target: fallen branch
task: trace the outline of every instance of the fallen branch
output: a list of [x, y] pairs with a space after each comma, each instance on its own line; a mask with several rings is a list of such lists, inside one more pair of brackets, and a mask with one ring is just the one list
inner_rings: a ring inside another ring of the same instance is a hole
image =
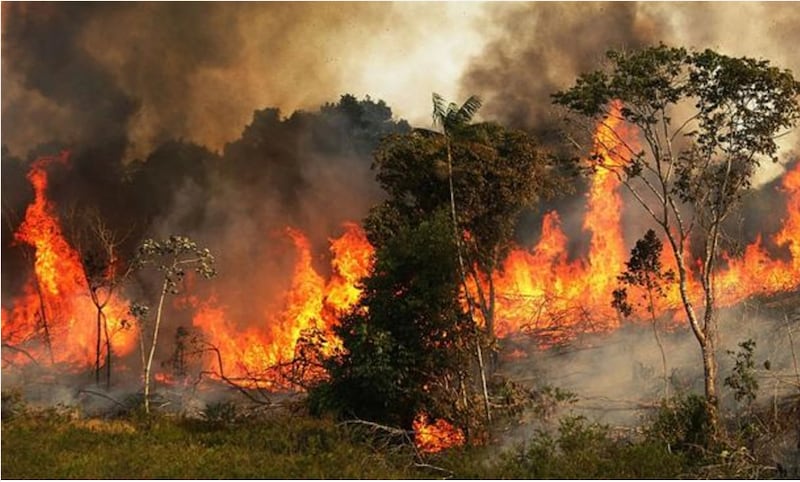
[[36, 366], [40, 366], [39, 362], [27, 351], [23, 349], [9, 344], [4, 342], [2, 344], [2, 348], [8, 349], [22, 354], [31, 360]]
[[455, 473], [447, 469], [429, 464], [425, 463], [416, 463], [415, 462], [414, 467], [427, 469], [431, 469], [436, 471], [441, 472], [448, 474], [448, 478], [452, 477], [456, 474]]
[[84, 393], [104, 398], [116, 404], [122, 408], [127, 408], [127, 406], [121, 402], [110, 396], [106, 394], [87, 389], [82, 389], [78, 391], [78, 394]]

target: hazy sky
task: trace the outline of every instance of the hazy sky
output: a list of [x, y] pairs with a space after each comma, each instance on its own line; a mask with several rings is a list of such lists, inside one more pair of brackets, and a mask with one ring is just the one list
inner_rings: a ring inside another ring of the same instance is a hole
[[780, 65], [800, 72], [798, 4], [764, 3], [338, 3], [179, 3], [3, 4], [2, 87], [3, 143], [20, 156], [39, 143], [52, 139], [75, 143], [95, 142], [105, 136], [126, 136], [129, 158], [145, 156], [156, 144], [171, 136], [189, 139], [217, 150], [238, 136], [256, 109], [277, 105], [286, 115], [299, 108], [314, 109], [346, 92], [386, 100], [396, 114], [417, 125], [429, 125], [431, 91], [459, 101], [474, 92], [486, 99], [483, 116], [535, 131], [548, 125], [549, 93], [568, 86], [579, 72], [598, 67], [605, 49], [630, 48], [660, 42], [699, 48], [711, 47], [728, 54], [765, 57]]

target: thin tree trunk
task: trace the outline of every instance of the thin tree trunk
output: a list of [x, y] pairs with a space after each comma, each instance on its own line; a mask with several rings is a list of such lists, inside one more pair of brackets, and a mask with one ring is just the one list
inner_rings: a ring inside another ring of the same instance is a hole
[[47, 320], [46, 306], [38, 279], [34, 275], [35, 284], [40, 305], [41, 321], [44, 332], [44, 339], [50, 359], [51, 365], [54, 365], [54, 356], [52, 348], [48, 319]]
[[707, 413], [711, 427], [711, 435], [713, 440], [718, 440], [721, 435], [722, 427], [719, 422], [719, 402], [717, 392], [718, 365], [716, 357], [717, 331], [717, 320], [715, 290], [715, 278], [713, 269], [715, 261], [719, 235], [719, 224], [723, 220], [717, 216], [712, 226], [711, 236], [706, 248], [703, 277], [703, 287], [705, 295], [704, 331], [705, 339], [705, 344], [701, 345], [703, 352]]
[[485, 369], [477, 328], [474, 321], [471, 298], [469, 294], [468, 287], [466, 280], [466, 272], [465, 265], [461, 251], [461, 246], [454, 195], [453, 176], [452, 159], [451, 146], [449, 136], [445, 133], [448, 167], [448, 177], [451, 211], [455, 241], [460, 273], [468, 304], [468, 310], [475, 334], [476, 351], [480, 374], [483, 397], [487, 423], [491, 423], [491, 415], [486, 378]]
[[105, 340], [106, 350], [106, 389], [110, 388], [111, 371], [112, 355], [112, 351], [108, 327], [108, 321], [107, 316], [103, 313], [103, 324]]
[[481, 345], [477, 327], [473, 324], [474, 331], [476, 342], [476, 348], [481, 380], [485, 411], [486, 415], [487, 423], [491, 423], [491, 414], [489, 400], [486, 377]]
[[95, 380], [96, 386], [100, 384], [101, 361], [102, 331], [102, 309], [97, 303], [95, 295], [92, 295], [92, 299], [95, 303], [97, 312], [96, 315], [96, 341], [95, 374]]
[[157, 344], [158, 337], [162, 313], [163, 305], [167, 293], [168, 285], [168, 280], [165, 280], [163, 284], [159, 301], [154, 328], [152, 342], [149, 350], [149, 354], [145, 365], [144, 396], [145, 411], [148, 415], [150, 412], [150, 380], [152, 363]]
[[667, 372], [667, 361], [664, 347], [659, 334], [655, 312], [655, 306], [653, 297], [652, 288], [648, 286], [649, 308], [654, 336], [660, 352], [662, 364], [662, 376], [664, 384], [664, 398], [665, 400], [669, 398], [669, 380]]

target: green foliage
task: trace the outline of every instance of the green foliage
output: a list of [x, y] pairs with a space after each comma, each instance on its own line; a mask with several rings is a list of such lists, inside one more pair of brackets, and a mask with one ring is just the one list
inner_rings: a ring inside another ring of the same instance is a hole
[[737, 402], [745, 401], [748, 406], [755, 400], [759, 386], [755, 372], [754, 351], [757, 343], [751, 338], [738, 344], [741, 349], [737, 352], [727, 350], [727, 354], [734, 357], [734, 366], [730, 375], [724, 379], [724, 384], [734, 391], [734, 397]]
[[[464, 250], [465, 259], [476, 262], [483, 273], [491, 273], [505, 257], [512, 246], [515, 226], [521, 211], [534, 205], [540, 198], [554, 194], [560, 183], [560, 177], [553, 171], [551, 161], [531, 138], [522, 132], [508, 129], [492, 123], [464, 125], [451, 141], [454, 198], [456, 206], [460, 233], [470, 233], [461, 240]], [[381, 214], [371, 222], [380, 221], [379, 229], [372, 230], [370, 241], [379, 245], [393, 234], [392, 220], [401, 219], [400, 225], [429, 217], [437, 211], [450, 205], [447, 169], [447, 139], [443, 136], [426, 130], [417, 130], [409, 134], [387, 137], [376, 152], [374, 166], [377, 170], [377, 179], [381, 186], [389, 195], [389, 200], [374, 210]]]
[[373, 273], [363, 281], [363, 294], [360, 303], [342, 319], [335, 331], [342, 341], [345, 352], [325, 363], [331, 380], [311, 390], [311, 403], [319, 409], [331, 408], [343, 415], [409, 428], [415, 415], [423, 408], [435, 417], [452, 416], [458, 385], [469, 365], [466, 345], [471, 329], [459, 305], [459, 284], [455, 264], [454, 246], [446, 214], [441, 212], [429, 221], [400, 229], [391, 240], [377, 250]]
[[668, 452], [663, 446], [647, 441], [634, 443], [612, 437], [609, 428], [603, 425], [591, 424], [581, 417], [562, 419], [556, 436], [540, 431], [526, 443], [502, 456], [501, 461], [494, 469], [497, 473], [492, 475], [499, 478], [535, 479], [557, 478], [576, 479], [609, 478], [633, 479], [650, 478], [674, 478], [680, 474], [685, 462], [682, 455]]
[[705, 399], [696, 395], [674, 397], [670, 400], [664, 400], [661, 406], [648, 430], [648, 438], [664, 443], [672, 451], [696, 455], [709, 445], [710, 426]]
[[[645, 152], [631, 152], [633, 159], [623, 170], [629, 178], [642, 178], [652, 171], [670, 182], [670, 194], [707, 211], [712, 222], [724, 217], [741, 197], [742, 190], [749, 188], [752, 176], [762, 157], [777, 161], [777, 137], [800, 121], [800, 85], [790, 71], [771, 66], [769, 61], [731, 57], [709, 50], [694, 52], [662, 45], [629, 52], [609, 51], [607, 56], [611, 64], [608, 69], [581, 75], [573, 88], [553, 94], [554, 102], [584, 117], [600, 120], [609, 115], [609, 105], [614, 100], [622, 101], [621, 117], [630, 124], [638, 127], [651, 150], [649, 159], [645, 158]], [[673, 122], [674, 107], [680, 104], [692, 105], [693, 109], [688, 119]]]
[[[623, 285], [640, 287], [645, 290], [645, 304], [653, 316], [652, 298], [656, 296], [661, 297], [665, 296], [664, 286], [674, 280], [674, 273], [670, 270], [664, 270], [661, 261], [661, 255], [663, 248], [663, 244], [652, 229], [649, 229], [643, 238], [637, 241], [631, 252], [631, 257], [626, 263], [626, 270], [618, 276], [618, 281]], [[629, 303], [627, 290], [624, 286], [612, 292], [614, 298], [612, 305], [626, 316], [630, 316], [634, 307]]]

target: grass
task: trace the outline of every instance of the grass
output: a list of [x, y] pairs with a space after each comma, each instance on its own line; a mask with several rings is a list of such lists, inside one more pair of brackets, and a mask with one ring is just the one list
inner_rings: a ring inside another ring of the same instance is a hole
[[148, 418], [136, 413], [113, 419], [80, 418], [70, 411], [51, 409], [37, 412], [27, 408], [12, 410], [4, 397], [2, 429], [2, 458], [0, 477], [8, 479], [269, 479], [400, 479], [425, 478], [489, 479], [696, 478], [759, 478], [789, 475], [756, 465], [744, 448], [731, 452], [696, 452], [695, 424], [691, 424], [694, 405], [691, 400], [666, 407], [655, 421], [643, 427], [645, 435], [631, 439], [612, 435], [608, 428], [577, 417], [564, 417], [556, 431], [534, 433], [525, 443], [511, 447], [465, 447], [427, 456], [422, 467], [409, 446], [393, 444], [360, 426], [336, 424], [333, 420], [286, 412], [242, 418], [221, 406], [206, 411], [206, 421], [158, 414]]
[[2, 478], [15, 479], [85, 479], [168, 478], [191, 479], [236, 478], [414, 478], [424, 474], [415, 469], [408, 456], [386, 452], [381, 453], [356, 435], [328, 420], [286, 416], [226, 425], [169, 417], [157, 417], [149, 422], [132, 419], [108, 420], [80, 420], [51, 411], [42, 413], [24, 413], [2, 422]]

